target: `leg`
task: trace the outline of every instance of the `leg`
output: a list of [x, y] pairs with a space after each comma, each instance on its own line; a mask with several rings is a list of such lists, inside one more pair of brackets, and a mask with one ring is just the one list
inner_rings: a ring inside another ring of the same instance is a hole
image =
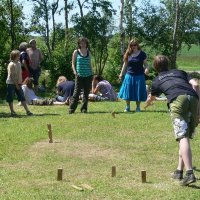
[[136, 112], [140, 112], [140, 104], [141, 102], [140, 101], [136, 101]]
[[84, 111], [82, 112], [87, 112], [88, 104], [88, 98], [91, 88], [92, 80], [92, 76], [84, 78], [83, 87], [84, 91], [83, 98], [83, 103], [81, 107], [81, 112]]
[[183, 162], [187, 172], [187, 170], [192, 170], [192, 154], [190, 144], [189, 138], [183, 138], [179, 140], [181, 141], [179, 143], [180, 147], [180, 154]]
[[13, 106], [13, 102], [9, 102], [9, 104], [8, 102], [11, 113], [14, 113], [15, 112]]
[[183, 170], [184, 168], [184, 164], [183, 160], [180, 149], [180, 143], [179, 146], [179, 158], [177, 170]]
[[75, 83], [75, 87], [73, 95], [70, 99], [69, 111], [69, 115], [70, 114], [74, 113], [78, 105], [79, 97], [82, 86], [82, 78], [78, 76], [76, 76]]
[[125, 112], [130, 112], [130, 101], [128, 100], [126, 100], [126, 107], [124, 111]]

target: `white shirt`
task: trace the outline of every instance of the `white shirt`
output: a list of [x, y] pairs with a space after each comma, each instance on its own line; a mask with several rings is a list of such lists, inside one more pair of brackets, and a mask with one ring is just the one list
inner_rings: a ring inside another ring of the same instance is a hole
[[25, 99], [27, 104], [32, 104], [32, 100], [36, 100], [41, 98], [37, 96], [33, 90], [33, 89], [28, 88], [27, 85], [22, 85], [22, 89], [24, 93]]

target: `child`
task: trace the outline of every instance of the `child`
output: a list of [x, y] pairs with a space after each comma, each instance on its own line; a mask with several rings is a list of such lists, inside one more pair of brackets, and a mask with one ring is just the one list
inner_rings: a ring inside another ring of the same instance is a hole
[[27, 104], [32, 105], [52, 105], [54, 103], [53, 99], [45, 99], [37, 96], [35, 93], [33, 89], [33, 80], [31, 78], [27, 77], [24, 81], [22, 87], [22, 89], [24, 93], [25, 99]]
[[57, 86], [57, 93], [56, 100], [59, 102], [63, 102], [67, 105], [69, 105], [69, 101], [71, 96], [73, 95], [74, 89], [75, 84], [74, 81], [68, 81], [65, 76], [59, 76], [58, 80], [57, 81], [56, 88]]
[[[148, 97], [145, 108], [149, 106], [153, 100], [163, 92], [167, 97], [169, 110], [172, 118], [173, 125], [175, 137], [179, 144], [179, 158], [177, 170], [172, 174], [172, 178], [176, 179], [181, 180], [181, 185], [186, 186], [196, 181], [192, 166], [192, 154], [189, 139], [192, 139], [194, 134], [195, 128], [198, 124], [198, 105], [200, 96], [198, 84], [195, 80], [188, 76], [186, 72], [176, 69], [168, 70], [169, 64], [168, 57], [161, 55], [159, 55], [154, 58], [154, 66], [155, 70], [159, 73], [152, 83], [151, 93]], [[183, 179], [183, 172], [184, 166], [186, 170], [186, 174]]]
[[[109, 82], [103, 79], [103, 77], [99, 75], [95, 75], [93, 78], [92, 85], [92, 94], [89, 95], [89, 99], [93, 101], [116, 101], [117, 99], [117, 95], [114, 90], [113, 88]], [[100, 93], [100, 95], [97, 94]]]
[[23, 91], [21, 87], [22, 81], [22, 74], [21, 65], [19, 61], [20, 57], [20, 52], [17, 50], [13, 50], [10, 55], [10, 62], [8, 65], [8, 69], [7, 67], [8, 74], [6, 82], [7, 84], [7, 97], [6, 99], [9, 105], [10, 110], [11, 112], [11, 116], [16, 116], [16, 114], [13, 107], [13, 99], [15, 92], [16, 94], [19, 102], [20, 100], [23, 106], [26, 111], [27, 115], [33, 115], [29, 110], [26, 103]]
[[70, 114], [74, 113], [77, 107], [81, 90], [82, 88], [84, 92], [83, 95], [83, 99], [82, 101], [83, 103], [81, 107], [81, 112], [83, 113], [87, 113], [88, 105], [88, 98], [91, 87], [92, 81], [92, 74], [91, 59], [91, 55], [89, 49], [89, 43], [87, 39], [85, 38], [79, 38], [78, 43], [78, 49], [73, 52], [72, 61], [72, 67], [75, 77], [75, 89], [73, 95], [70, 100], [69, 110], [69, 114]]

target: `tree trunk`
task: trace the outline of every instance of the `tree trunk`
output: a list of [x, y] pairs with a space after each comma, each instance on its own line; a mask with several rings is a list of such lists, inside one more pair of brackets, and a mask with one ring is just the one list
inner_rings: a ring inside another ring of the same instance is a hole
[[68, 15], [68, 0], [64, 0], [64, 4], [65, 16], [65, 52], [67, 52], [68, 48], [68, 37], [69, 31], [68, 22], [69, 24]]
[[124, 0], [121, 0], [120, 15], [120, 23], [119, 27], [120, 31], [120, 41], [121, 57], [121, 66], [123, 63], [124, 47], [125, 45], [125, 34], [123, 26], [124, 12]]
[[55, 20], [55, 14], [58, 8], [58, 6], [59, 0], [56, 1], [56, 2], [52, 4], [52, 16], [53, 26], [52, 41], [52, 46], [51, 44], [52, 48], [52, 52], [55, 48], [55, 42], [56, 34], [56, 30], [55, 23], [56, 25]]
[[180, 5], [179, 0], [176, 0], [175, 3], [175, 21], [174, 25], [173, 38], [172, 49], [171, 64], [171, 68], [176, 68], [177, 51], [178, 50], [177, 45], [177, 32], [179, 27], [180, 11]]
[[13, 0], [11, 0], [9, 1], [10, 5], [10, 9], [11, 21], [10, 25], [11, 39], [11, 49], [12, 51], [15, 47], [15, 38], [16, 40], [15, 35], [14, 21], [13, 6]]

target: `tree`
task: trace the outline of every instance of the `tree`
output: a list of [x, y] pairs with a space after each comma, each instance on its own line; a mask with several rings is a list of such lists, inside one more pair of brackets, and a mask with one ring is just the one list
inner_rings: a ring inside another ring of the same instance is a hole
[[[54, 17], [56, 12], [57, 12], [59, 0], [54, 1], [52, 4], [51, 4], [49, 0], [29, 0], [32, 1], [34, 3], [33, 14], [31, 23], [32, 31], [38, 33], [44, 37], [46, 46], [47, 46], [49, 59], [51, 56], [52, 51], [55, 47], [55, 25], [56, 27], [55, 19]], [[53, 24], [52, 41], [50, 41], [50, 28], [49, 21], [52, 17], [53, 19]]]
[[125, 47], [125, 33], [123, 25], [124, 23], [123, 24], [124, 20], [124, 0], [121, 0], [120, 13], [120, 22], [119, 26], [120, 34], [120, 40], [121, 56], [121, 66], [123, 63], [123, 57], [125, 50], [124, 51]]
[[137, 11], [137, 16], [136, 21], [138, 34], [142, 39], [144, 43], [152, 48], [156, 52], [162, 53], [169, 56], [172, 66], [170, 67], [175, 68], [176, 66], [176, 58], [177, 54], [181, 49], [183, 43], [190, 47], [192, 40], [190, 36], [190, 32], [194, 30], [199, 30], [200, 28], [199, 20], [200, 20], [200, 1], [192, 1], [182, 0], [176, 1], [166, 0], [161, 2], [160, 6], [156, 6], [149, 3], [148, 1], [144, 1], [142, 9]]
[[[102, 74], [108, 57], [108, 51], [107, 46], [110, 39], [110, 36], [113, 29], [112, 28], [112, 16], [114, 12], [114, 11], [110, 2], [106, 0], [87, 0], [82, 2], [78, 1], [79, 3], [81, 14], [77, 13], [73, 16], [72, 20], [74, 23], [74, 28], [78, 38], [81, 34], [81, 36], [85, 36], [89, 39], [90, 43], [90, 49], [92, 53], [93, 57], [93, 61], [94, 65], [95, 73], [100, 74]], [[91, 11], [84, 15], [83, 10], [83, 8], [87, 8]]]

